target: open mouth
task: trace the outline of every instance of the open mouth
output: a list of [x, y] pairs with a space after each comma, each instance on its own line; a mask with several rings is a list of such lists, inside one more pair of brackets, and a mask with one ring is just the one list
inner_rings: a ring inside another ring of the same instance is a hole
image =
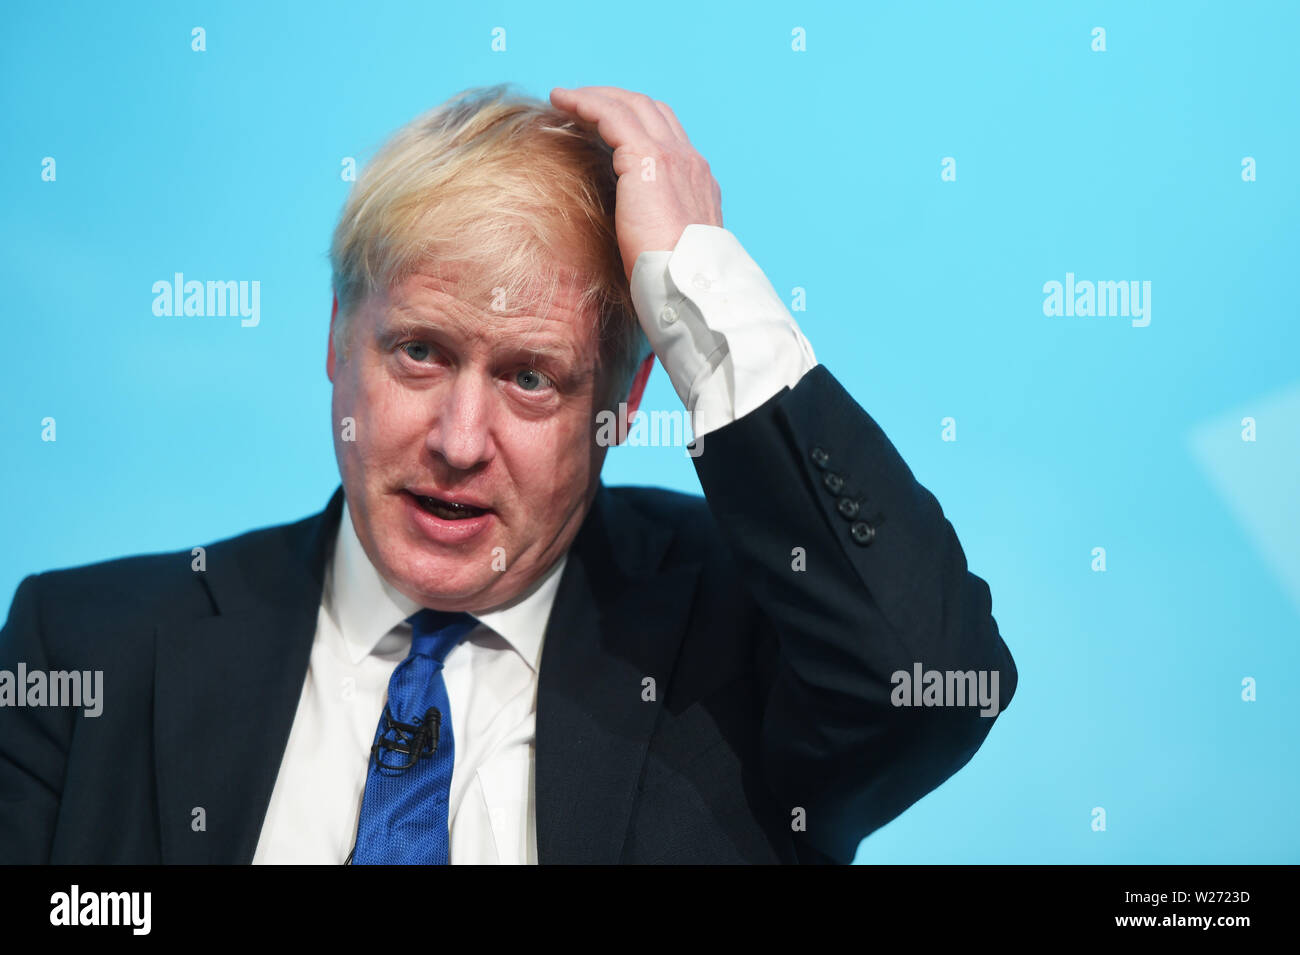
[[407, 492], [417, 503], [426, 512], [441, 519], [451, 521], [470, 519], [488, 513], [488, 509], [445, 500], [440, 498], [416, 494]]

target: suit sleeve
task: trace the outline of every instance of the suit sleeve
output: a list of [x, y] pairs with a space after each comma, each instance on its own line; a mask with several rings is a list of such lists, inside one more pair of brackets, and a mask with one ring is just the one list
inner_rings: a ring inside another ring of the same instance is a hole
[[[862, 838], [893, 819], [968, 763], [1015, 692], [1017, 671], [993, 617], [988, 585], [969, 571], [961, 545], [935, 497], [922, 487], [878, 425], [821, 365], [750, 413], [703, 437], [695, 464], [707, 501], [777, 642], [763, 681], [762, 766], [769, 789], [793, 819], [801, 808], [806, 829], [795, 836], [809, 847], [808, 857], [850, 862]], [[996, 699], [994, 705], [900, 705], [914, 699], [895, 674], [912, 674], [923, 671], [983, 674]]]
[[24, 672], [51, 670], [41, 632], [38, 591], [40, 577], [31, 576], [23, 580], [14, 597], [7, 622], [0, 632], [0, 673], [8, 673], [14, 697], [4, 696], [0, 711], [0, 864], [43, 864], [49, 861], [63, 784], [67, 752], [72, 730], [72, 717], [69, 708], [49, 706], [31, 707], [15, 705], [23, 691], [17, 684], [21, 664]]

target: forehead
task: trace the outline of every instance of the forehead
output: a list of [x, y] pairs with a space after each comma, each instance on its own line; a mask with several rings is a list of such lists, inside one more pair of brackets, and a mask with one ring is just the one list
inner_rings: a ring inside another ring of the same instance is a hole
[[574, 360], [594, 360], [596, 345], [596, 323], [592, 308], [582, 308], [580, 289], [575, 281], [558, 279], [539, 282], [536, 288], [513, 295], [508, 288], [493, 285], [491, 276], [443, 265], [437, 270], [416, 272], [368, 300], [364, 310], [371, 313], [380, 333], [400, 329], [452, 335], [461, 340], [491, 347], [569, 352]]

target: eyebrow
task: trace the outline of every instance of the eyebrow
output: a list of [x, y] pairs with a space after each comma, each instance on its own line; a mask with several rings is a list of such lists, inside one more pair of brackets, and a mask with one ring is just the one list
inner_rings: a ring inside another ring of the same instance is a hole
[[[521, 334], [513, 333], [492, 337], [494, 346], [501, 351], [516, 355], [528, 355], [560, 362], [575, 372], [586, 370], [581, 363], [576, 349], [565, 343], [539, 340], [535, 332]], [[448, 334], [450, 323], [404, 315], [393, 317], [385, 316], [380, 323], [377, 335], [386, 347], [394, 347], [402, 341], [427, 337], [438, 338]]]

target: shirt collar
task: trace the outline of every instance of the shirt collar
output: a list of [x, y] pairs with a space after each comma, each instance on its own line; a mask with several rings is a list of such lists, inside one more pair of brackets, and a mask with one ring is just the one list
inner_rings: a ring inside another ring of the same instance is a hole
[[[371, 563], [358, 538], [345, 499], [326, 588], [326, 595], [352, 662], [356, 664], [370, 654], [387, 634], [420, 609], [420, 605], [392, 586]], [[504, 638], [535, 672], [539, 671], [545, 629], [567, 559], [567, 552], [530, 590], [505, 607], [472, 616]]]

